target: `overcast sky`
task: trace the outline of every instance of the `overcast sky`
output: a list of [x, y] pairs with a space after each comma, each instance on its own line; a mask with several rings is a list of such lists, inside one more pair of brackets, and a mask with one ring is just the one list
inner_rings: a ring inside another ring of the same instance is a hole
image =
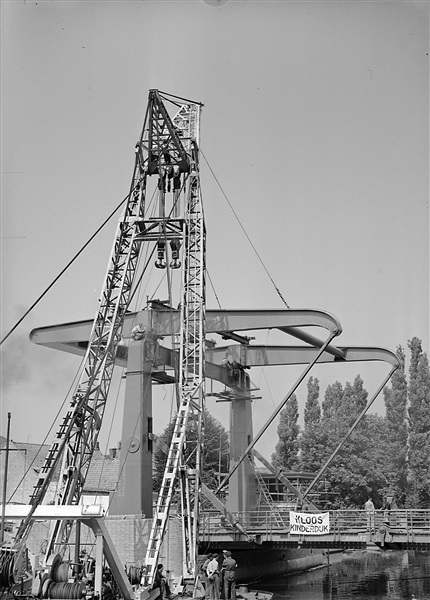
[[[207, 229], [208, 271], [222, 308], [283, 308], [283, 304], [244, 233], [243, 227], [282, 295], [292, 308], [321, 308], [339, 317], [343, 330], [339, 345], [383, 346], [394, 350], [414, 336], [422, 338], [425, 352], [429, 347], [429, 207], [428, 2], [172, 1], [57, 2], [1, 1], [2, 33], [1, 188], [2, 268], [1, 327], [3, 336], [51, 282], [128, 192], [134, 161], [134, 146], [142, 127], [149, 89], [154, 88], [202, 102], [201, 149], [242, 225], [238, 221], [203, 159], [202, 184]], [[73, 357], [33, 346], [27, 339], [31, 328], [94, 317], [116, 226], [116, 217], [2, 346], [2, 435], [6, 435], [6, 411], [12, 411], [12, 437], [18, 441], [42, 442], [80, 363]], [[255, 402], [255, 433], [295, 380], [284, 369], [255, 374], [263, 399]], [[330, 372], [326, 381], [349, 380], [360, 371], [370, 393], [377, 377], [356, 366], [352, 372]], [[170, 391], [164, 389], [156, 409], [156, 432], [164, 428], [171, 404]], [[270, 457], [277, 432], [274, 428], [258, 447]], [[103, 433], [107, 445], [116, 445], [120, 430], [119, 408], [112, 434]], [[226, 405], [209, 408], [227, 425]], [[215, 296], [209, 285], [207, 306], [217, 308]], [[299, 399], [302, 412], [306, 391], [303, 387]], [[279, 342], [268, 332], [266, 343]]]

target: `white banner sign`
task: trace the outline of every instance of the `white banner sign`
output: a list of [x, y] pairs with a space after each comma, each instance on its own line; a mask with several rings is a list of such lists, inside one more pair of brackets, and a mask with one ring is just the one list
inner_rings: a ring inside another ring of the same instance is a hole
[[328, 534], [330, 530], [329, 523], [329, 512], [315, 514], [301, 513], [290, 511], [290, 534], [305, 535], [321, 535]]

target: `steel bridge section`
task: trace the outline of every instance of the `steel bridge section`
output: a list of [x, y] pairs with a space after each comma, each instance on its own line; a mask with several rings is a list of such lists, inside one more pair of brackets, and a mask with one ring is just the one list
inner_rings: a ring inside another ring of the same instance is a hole
[[[233, 516], [247, 528], [247, 535], [252, 537], [252, 541], [247, 541], [245, 537], [231, 527], [222, 517], [207, 513], [202, 516], [201, 544], [214, 548], [252, 548], [254, 543], [263, 546], [293, 548], [301, 547], [308, 548], [365, 548], [368, 543], [374, 543], [382, 547], [402, 549], [416, 549], [427, 550], [430, 546], [430, 509], [398, 509], [386, 515], [381, 511], [375, 512], [375, 528], [370, 532], [367, 527], [367, 515], [365, 510], [329, 510], [329, 533], [321, 535], [309, 534], [291, 534], [289, 511], [285, 510], [275, 516], [270, 511], [266, 513], [238, 513]], [[280, 514], [284, 523], [279, 523]]]
[[[289, 334], [301, 334], [296, 328], [305, 327], [319, 327], [339, 335], [342, 331], [340, 323], [337, 319], [328, 313], [311, 309], [273, 310], [214, 310], [206, 309], [206, 318], [205, 322], [206, 334], [217, 334], [227, 339], [236, 332], [287, 328]], [[79, 355], [84, 355], [87, 346], [92, 322], [88, 320], [37, 328], [30, 333], [30, 340], [36, 344]], [[160, 337], [174, 336], [179, 335], [181, 327], [181, 315], [178, 309], [160, 308], [132, 312], [128, 312], [124, 317], [122, 336], [126, 340], [131, 338], [133, 327], [139, 322], [146, 330], [150, 330]], [[339, 354], [339, 350], [329, 344], [325, 351]], [[318, 340], [318, 344], [322, 345], [324, 341]], [[300, 332], [304, 335], [308, 332]]]
[[[367, 405], [366, 412], [399, 364], [397, 355], [388, 349], [371, 347], [337, 346], [332, 343], [333, 338], [341, 333], [342, 328], [337, 318], [327, 312], [311, 309], [291, 309], [287, 310], [206, 310], [206, 334], [218, 334], [224, 339], [230, 339], [242, 332], [249, 332], [265, 329], [277, 329], [290, 337], [301, 340], [306, 343], [301, 346], [265, 346], [251, 344], [231, 344], [206, 348], [205, 373], [207, 377], [229, 385], [225, 369], [221, 364], [223, 358], [229, 354], [239, 359], [239, 355], [248, 367], [279, 365], [307, 365], [299, 379], [243, 453], [233, 470], [222, 483], [219, 489], [224, 486], [263, 434], [312, 367], [318, 364], [343, 363], [373, 361], [386, 363], [392, 368], [383, 383]], [[137, 321], [161, 337], [177, 335], [180, 330], [181, 317], [180, 311], [168, 309], [158, 305], [154, 308], [147, 309], [126, 317], [123, 332], [125, 338], [131, 333], [130, 325]], [[55, 345], [75, 352], [80, 350], [86, 343], [82, 340], [85, 324], [69, 324], [65, 329], [61, 326], [56, 330], [49, 328], [33, 332], [31, 340], [48, 345]], [[177, 351], [159, 346], [159, 357], [161, 373], [170, 368], [174, 373], [178, 371], [179, 360]], [[328, 338], [324, 340], [309, 334], [305, 327], [318, 327], [328, 332]], [[117, 356], [117, 362], [125, 366], [127, 359], [127, 347], [121, 347], [121, 354]], [[152, 371], [153, 380], [157, 381], [158, 371]]]

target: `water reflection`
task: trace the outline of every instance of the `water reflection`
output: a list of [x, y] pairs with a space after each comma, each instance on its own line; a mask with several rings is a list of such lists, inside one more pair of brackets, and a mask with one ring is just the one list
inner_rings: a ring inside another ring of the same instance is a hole
[[420, 600], [430, 600], [430, 554], [424, 552], [367, 550], [353, 552], [346, 554], [339, 553], [330, 555], [330, 565], [303, 574], [265, 584], [260, 587], [274, 592], [273, 600], [293, 599], [302, 600], [370, 600], [384, 598], [391, 600], [415, 599]]

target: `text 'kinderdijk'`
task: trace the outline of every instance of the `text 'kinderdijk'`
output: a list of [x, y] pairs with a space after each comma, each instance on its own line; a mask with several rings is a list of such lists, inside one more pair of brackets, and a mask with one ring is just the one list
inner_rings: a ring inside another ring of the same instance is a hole
[[299, 513], [291, 511], [290, 514], [290, 534], [313, 535], [321, 535], [328, 534], [330, 530], [329, 525], [329, 513], [310, 514], [308, 513]]

